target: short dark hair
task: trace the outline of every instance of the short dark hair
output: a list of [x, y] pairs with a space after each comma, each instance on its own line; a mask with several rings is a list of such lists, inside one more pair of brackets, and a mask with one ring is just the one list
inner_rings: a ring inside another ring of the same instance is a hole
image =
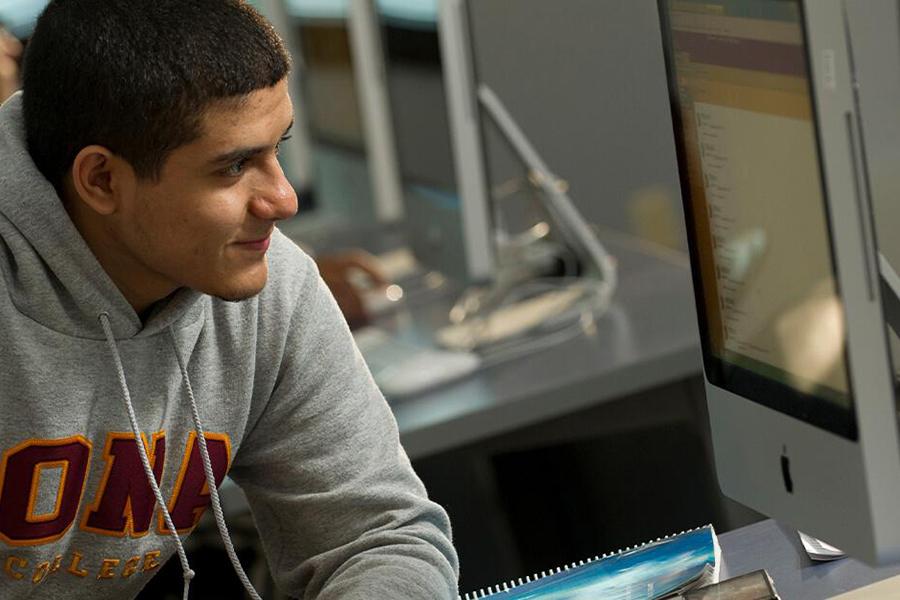
[[23, 70], [23, 108], [28, 148], [37, 167], [58, 190], [77, 153], [90, 144], [102, 145], [129, 162], [141, 178], [158, 179], [169, 152], [200, 137], [203, 114], [215, 102], [227, 99], [241, 100], [252, 92], [278, 84], [290, 71], [290, 57], [275, 30], [257, 11], [242, 0], [52, 0], [40, 16], [26, 51]]

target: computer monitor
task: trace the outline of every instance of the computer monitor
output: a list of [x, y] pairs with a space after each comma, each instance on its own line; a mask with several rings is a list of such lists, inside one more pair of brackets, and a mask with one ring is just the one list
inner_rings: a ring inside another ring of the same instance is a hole
[[859, 100], [855, 94], [848, 10], [892, 6], [892, 20], [880, 15], [897, 36], [896, 2], [843, 2], [839, 0], [659, 0], [659, 10], [700, 329], [707, 396], [718, 477], [724, 494], [871, 562], [900, 560], [900, 463], [891, 364], [884, 323], [867, 164]]
[[461, 31], [458, 24], [448, 21], [442, 11], [439, 19], [437, 0], [416, 1], [379, 0], [377, 4], [381, 21], [385, 51], [386, 73], [405, 207], [408, 237], [416, 257], [427, 267], [441, 272], [460, 282], [469, 283], [489, 280], [494, 274], [494, 246], [489, 207], [486, 198], [466, 194], [467, 181], [456, 176], [463, 153], [457, 145], [458, 107], [452, 80], [460, 75], [459, 45], [449, 41]]
[[318, 143], [340, 148], [361, 155], [366, 154], [359, 94], [354, 68], [348, 23], [348, 11], [337, 6], [332, 14], [297, 10], [292, 14], [295, 18], [294, 25], [298, 33], [303, 63], [304, 99], [312, 138]]
[[313, 1], [293, 0], [287, 4], [292, 32], [299, 43], [299, 53], [302, 63], [301, 81], [302, 95], [296, 100], [298, 113], [305, 115], [311, 143], [312, 175], [316, 192], [316, 216], [341, 222], [374, 221], [374, 203], [365, 148], [365, 143], [348, 26], [348, 6], [346, 1]]
[[316, 190], [315, 230], [322, 223], [355, 226], [395, 222], [403, 216], [389, 123], [390, 117], [385, 99], [377, 22], [369, 0], [264, 0], [261, 7], [285, 39], [295, 57], [295, 76], [300, 80], [295, 98], [297, 119], [294, 126], [306, 137], [306, 174]]
[[267, 17], [282, 37], [289, 53], [294, 57], [295, 65], [289, 78], [289, 85], [295, 106], [295, 118], [290, 138], [282, 144], [279, 160], [287, 178], [297, 190], [300, 210], [305, 212], [313, 208], [313, 172], [311, 152], [311, 143], [307, 120], [303, 111], [297, 110], [298, 99], [302, 97], [301, 77], [302, 65], [299, 42], [292, 27], [292, 20], [282, 0], [251, 0], [251, 4]]

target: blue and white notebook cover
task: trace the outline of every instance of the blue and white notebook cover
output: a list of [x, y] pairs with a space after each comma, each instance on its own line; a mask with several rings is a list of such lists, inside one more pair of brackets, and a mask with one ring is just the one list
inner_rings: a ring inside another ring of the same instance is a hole
[[719, 582], [720, 552], [713, 526], [709, 525], [611, 554], [597, 557], [522, 580], [502, 584], [465, 595], [462, 600], [489, 598], [493, 600], [648, 600], [667, 597], [685, 590]]

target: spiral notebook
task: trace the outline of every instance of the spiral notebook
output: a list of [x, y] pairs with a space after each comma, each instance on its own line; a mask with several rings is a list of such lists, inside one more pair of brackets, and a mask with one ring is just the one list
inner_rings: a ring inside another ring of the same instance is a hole
[[718, 582], [720, 566], [720, 550], [712, 524], [645, 543], [638, 546], [599, 556], [518, 580], [500, 584], [461, 596], [459, 600], [473, 600], [487, 598], [494, 600], [576, 600], [600, 598], [607, 600], [649, 600], [668, 597], [692, 589]]

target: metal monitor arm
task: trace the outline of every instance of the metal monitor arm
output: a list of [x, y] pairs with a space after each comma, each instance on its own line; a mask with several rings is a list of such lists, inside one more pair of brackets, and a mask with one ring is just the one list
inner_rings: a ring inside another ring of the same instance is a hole
[[605, 294], [611, 296], [617, 284], [617, 274], [615, 262], [595, 235], [590, 226], [580, 213], [567, 193], [567, 183], [551, 172], [499, 98], [490, 87], [483, 84], [478, 87], [478, 98], [481, 105], [495, 123], [529, 170], [529, 179], [543, 191], [541, 199], [546, 209], [563, 237], [586, 264], [597, 276]]

